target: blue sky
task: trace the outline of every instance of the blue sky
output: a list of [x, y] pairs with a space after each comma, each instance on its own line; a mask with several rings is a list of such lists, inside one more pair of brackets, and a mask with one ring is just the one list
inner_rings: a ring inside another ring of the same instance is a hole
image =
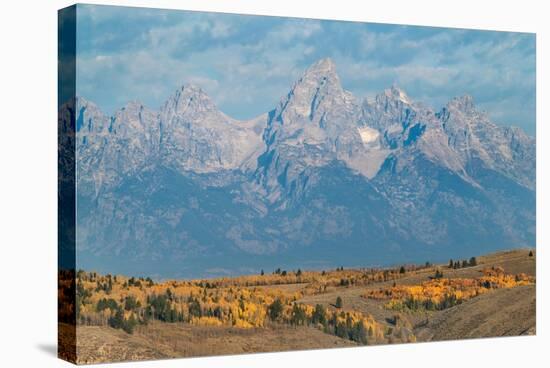
[[358, 97], [373, 96], [394, 84], [405, 90], [411, 98], [424, 102], [438, 109], [454, 96], [471, 94], [479, 108], [486, 110], [496, 123], [519, 126], [531, 135], [535, 135], [535, 34], [391, 25], [364, 23], [190, 12], [171, 10], [84, 5], [79, 5], [77, 25], [77, 93], [98, 104], [103, 111], [110, 114], [132, 100], [138, 100], [153, 109], [158, 109], [171, 94], [184, 83], [192, 83], [202, 87], [225, 113], [237, 119], [251, 118], [272, 109], [306, 68], [321, 57], [333, 58], [344, 87]]

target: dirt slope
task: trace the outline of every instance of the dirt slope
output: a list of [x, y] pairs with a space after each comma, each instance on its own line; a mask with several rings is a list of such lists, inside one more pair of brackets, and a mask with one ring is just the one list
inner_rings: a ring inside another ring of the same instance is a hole
[[297, 328], [276, 326], [269, 328], [247, 329], [238, 329], [227, 327], [204, 327], [179, 324], [165, 324], [156, 322], [146, 326], [138, 327], [132, 335], [108, 327], [92, 326], [79, 326], [77, 330], [79, 364], [86, 364], [116, 361], [141, 360], [198, 356], [239, 354], [243, 353], [317, 349], [324, 348], [357, 346], [354, 342], [326, 334], [316, 328], [301, 327]]
[[416, 335], [419, 340], [424, 341], [451, 340], [456, 339], [505, 336], [532, 335], [536, 332], [536, 299], [535, 286], [531, 285], [509, 289], [502, 289], [472, 299], [462, 304], [433, 315], [432, 319], [424, 326], [416, 329]]

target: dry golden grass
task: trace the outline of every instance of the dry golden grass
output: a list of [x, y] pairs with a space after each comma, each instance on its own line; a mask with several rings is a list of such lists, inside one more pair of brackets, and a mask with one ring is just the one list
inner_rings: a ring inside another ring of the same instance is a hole
[[416, 331], [420, 341], [434, 341], [472, 338], [529, 335], [534, 335], [536, 330], [536, 292], [534, 284], [510, 289], [501, 289], [475, 298], [465, 303], [431, 316], [427, 324]]
[[220, 355], [296, 350], [302, 350], [358, 346], [354, 342], [326, 334], [317, 329], [309, 327], [295, 327], [273, 325], [267, 328], [245, 329], [226, 327], [209, 327], [155, 322], [145, 326], [141, 326], [131, 335], [105, 326], [78, 326], [78, 364], [86, 364], [119, 361], [160, 359], [169, 358]]

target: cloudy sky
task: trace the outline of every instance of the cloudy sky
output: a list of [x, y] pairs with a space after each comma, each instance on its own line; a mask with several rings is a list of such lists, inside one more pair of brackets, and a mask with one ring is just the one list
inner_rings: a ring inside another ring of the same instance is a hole
[[158, 109], [169, 96], [184, 83], [192, 83], [200, 86], [210, 95], [222, 111], [235, 118], [248, 119], [272, 109], [308, 65], [326, 56], [333, 59], [344, 87], [359, 97], [375, 95], [393, 84], [405, 90], [411, 98], [424, 102], [438, 109], [454, 96], [470, 94], [480, 109], [486, 110], [496, 123], [520, 126], [531, 135], [535, 135], [535, 36], [531, 34], [329, 21], [160, 10], [153, 9], [79, 5], [77, 25], [77, 93], [98, 104], [103, 111], [110, 114], [131, 100], [138, 100], [153, 109]]

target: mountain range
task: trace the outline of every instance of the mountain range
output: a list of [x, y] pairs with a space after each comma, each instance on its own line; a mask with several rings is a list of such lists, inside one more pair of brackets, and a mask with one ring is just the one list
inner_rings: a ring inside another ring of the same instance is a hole
[[256, 272], [278, 267], [297, 268], [382, 265], [470, 256], [488, 251], [535, 245], [535, 140], [518, 128], [495, 125], [486, 113], [477, 109], [470, 95], [454, 98], [438, 111], [412, 99], [395, 85], [371, 99], [356, 97], [342, 87], [334, 62], [325, 58], [310, 66], [272, 110], [249, 121], [239, 121], [224, 114], [201, 88], [186, 84], [174, 93], [157, 112], [133, 101], [108, 117], [94, 103], [79, 97], [61, 108], [59, 125], [75, 130], [77, 204], [76, 233], [78, 267], [106, 272], [140, 273], [162, 277], [208, 276]]

